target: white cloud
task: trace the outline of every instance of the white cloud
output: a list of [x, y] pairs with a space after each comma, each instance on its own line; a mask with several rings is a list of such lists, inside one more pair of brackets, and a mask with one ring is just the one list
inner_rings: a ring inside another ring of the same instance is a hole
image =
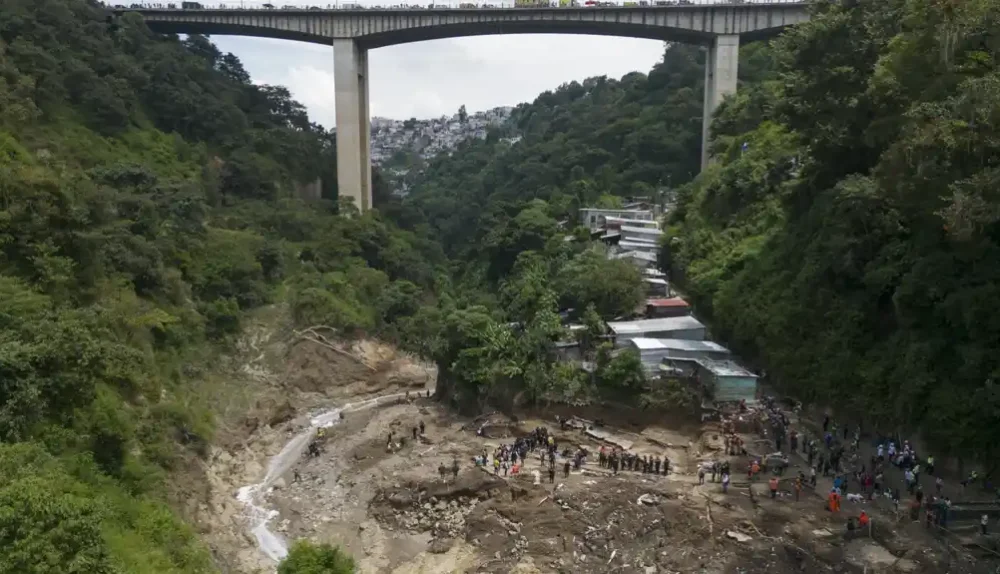
[[[663, 43], [650, 40], [574, 35], [507, 35], [448, 39], [378, 48], [369, 53], [370, 110], [373, 115], [402, 119], [413, 117], [422, 118], [454, 114], [462, 104], [472, 111], [533, 100], [539, 93], [564, 83], [599, 75], [619, 77], [632, 71], [648, 71], [663, 55]], [[240, 58], [256, 82], [286, 86], [297, 100], [307, 106], [314, 121], [332, 127], [335, 122], [332, 48], [315, 44], [256, 38], [216, 36], [212, 40], [225, 52], [232, 52]]]

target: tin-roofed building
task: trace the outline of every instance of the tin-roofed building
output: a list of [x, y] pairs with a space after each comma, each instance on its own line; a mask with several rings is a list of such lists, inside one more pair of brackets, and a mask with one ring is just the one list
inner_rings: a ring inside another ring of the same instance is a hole
[[677, 317], [691, 314], [690, 305], [682, 298], [676, 296], [671, 298], [653, 298], [647, 299], [646, 306], [646, 318], [656, 318]]
[[629, 260], [638, 267], [643, 269], [655, 267], [657, 260], [657, 256], [655, 253], [651, 253], [640, 251], [626, 251], [611, 256], [618, 259], [625, 259]]
[[657, 277], [645, 276], [643, 280], [646, 286], [647, 296], [655, 299], [669, 297], [670, 295], [670, 289], [669, 282], [663, 278]]
[[643, 241], [650, 242], [657, 244], [664, 233], [660, 229], [628, 225], [620, 225], [621, 241]]
[[741, 400], [752, 402], [756, 400], [758, 381], [757, 376], [734, 361], [728, 360], [696, 359], [695, 361], [699, 367], [697, 372], [699, 381], [713, 399], [720, 402], [737, 402]]
[[654, 376], [659, 373], [661, 365], [665, 359], [725, 359], [730, 355], [730, 351], [724, 347], [712, 341], [702, 341], [682, 339], [661, 339], [638, 337], [628, 341], [625, 347], [637, 350], [648, 375]]
[[592, 229], [606, 226], [606, 217], [614, 217], [629, 220], [654, 221], [653, 211], [645, 210], [611, 209], [596, 208], [582, 208], [580, 211], [580, 224]]
[[655, 255], [660, 249], [657, 243], [645, 241], [627, 241], [623, 239], [620, 239], [617, 244], [619, 248], [624, 251], [637, 251], [654, 254]]
[[637, 219], [633, 219], [611, 216], [605, 216], [604, 221], [605, 227], [610, 230], [611, 229], [618, 230], [623, 226], [629, 226], [655, 229], [659, 229], [659, 223], [654, 219], [647, 220]]
[[616, 347], [626, 347], [631, 339], [642, 338], [682, 339], [701, 341], [705, 339], [706, 331], [705, 326], [693, 317], [689, 316], [639, 320], [633, 321], [608, 322], [608, 325], [614, 337]]

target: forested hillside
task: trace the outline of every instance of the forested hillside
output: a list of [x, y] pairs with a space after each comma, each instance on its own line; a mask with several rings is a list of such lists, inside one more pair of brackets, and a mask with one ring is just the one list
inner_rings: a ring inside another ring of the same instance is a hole
[[995, 303], [1000, 287], [1000, 236], [996, 194], [1000, 65], [997, 59], [1000, 5], [997, 1], [894, 0], [882, 2], [822, 3], [813, 22], [790, 30], [773, 44], [777, 76], [749, 88], [722, 109], [716, 151], [725, 159], [684, 190], [685, 198], [665, 254], [703, 311], [711, 314], [716, 332], [765, 367], [771, 379], [802, 398], [832, 404], [884, 429], [919, 428], [937, 451], [993, 461], [998, 454], [1000, 392], [994, 383], [1000, 364], [1000, 314]]
[[[647, 74], [631, 74], [618, 81], [599, 77], [563, 87], [515, 110], [514, 116], [524, 140], [511, 144], [499, 132], [485, 142], [470, 142], [451, 157], [433, 162], [413, 191], [400, 222], [429, 220], [453, 256], [466, 263], [468, 283], [503, 293], [553, 293], [524, 285], [548, 285], [560, 299], [559, 269], [580, 245], [563, 243], [555, 220], [572, 217], [581, 204], [615, 204], [615, 196], [647, 194], [660, 184], [679, 189], [680, 205], [672, 216], [662, 260], [712, 325], [713, 334], [766, 372], [778, 388], [888, 430], [919, 429], [935, 451], [985, 460], [996, 455], [1000, 394], [996, 385], [1000, 318], [995, 303], [1000, 287], [996, 133], [1000, 77], [997, 59], [1000, 1], [891, 0], [883, 2], [820, 3], [812, 22], [793, 28], [771, 43], [742, 46], [740, 92], [721, 107], [714, 122], [716, 165], [696, 178], [701, 106], [701, 56], [695, 47], [668, 46], [663, 62]], [[503, 336], [482, 340], [468, 338], [445, 356], [444, 366], [468, 366], [454, 357], [489, 356], [482, 364], [503, 365]], [[477, 370], [474, 377], [456, 377], [481, 390], [508, 375]], [[592, 270], [585, 289], [601, 289], [615, 278]], [[507, 318], [526, 308], [519, 300], [500, 297]], [[560, 389], [560, 377], [549, 374], [547, 384]]]
[[368, 333], [403, 342], [423, 339], [410, 316], [430, 298], [443, 256], [437, 244], [411, 231], [402, 231], [373, 214], [349, 219], [337, 217], [336, 190], [327, 183], [327, 199], [307, 203], [297, 199], [296, 186], [319, 177], [334, 183], [331, 135], [312, 123], [284, 88], [253, 85], [239, 61], [197, 35], [184, 40], [153, 35], [134, 14], [112, 20], [92, 4], [76, 0], [4, 0], [0, 14], [0, 506], [0, 573], [214, 572], [210, 555], [163, 501], [169, 475], [183, 459], [205, 455], [215, 427], [202, 377], [256, 307], [285, 302], [302, 321], [332, 325], [349, 334]]

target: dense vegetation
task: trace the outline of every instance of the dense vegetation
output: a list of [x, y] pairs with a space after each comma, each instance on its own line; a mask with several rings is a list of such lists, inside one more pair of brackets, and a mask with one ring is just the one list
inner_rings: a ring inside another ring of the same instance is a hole
[[[663, 62], [647, 74], [630, 74], [619, 81], [597, 78], [565, 86], [515, 110], [515, 126], [430, 163], [415, 185], [402, 221], [429, 221], [453, 257], [466, 263], [469, 283], [486, 290], [499, 283], [500, 307], [509, 318], [542, 302], [554, 313], [549, 296], [525, 301], [504, 293], [555, 293], [560, 303], [580, 306], [573, 296], [613, 284], [613, 275], [588, 272], [586, 282], [563, 292], [558, 277], [567, 255], [585, 247], [557, 240], [556, 220], [567, 219], [570, 232], [578, 205], [616, 202], [615, 196], [650, 193], [661, 185], [678, 188], [680, 204], [672, 217], [662, 261], [712, 325], [713, 333], [767, 373], [770, 382], [803, 399], [828, 405], [883, 430], [919, 429], [934, 451], [987, 460], [998, 455], [1000, 393], [996, 384], [1000, 317], [993, 303], [1000, 289], [1000, 212], [996, 208], [999, 76], [997, 59], [1000, 1], [891, 0], [883, 2], [820, 3], [813, 19], [770, 43], [742, 47], [740, 92], [724, 104], [714, 120], [716, 165], [695, 179], [701, 107], [701, 57], [696, 48], [668, 45]], [[471, 348], [497, 370], [515, 355], [485, 351], [505, 343], [502, 336], [473, 340], [470, 335], [443, 357], [443, 367], [465, 367], [476, 375], [454, 377], [480, 390], [484, 370], [467, 366]], [[451, 333], [483, 333], [481, 318], [468, 314]], [[527, 382], [521, 388], [536, 389], [538, 377], [506, 367]], [[623, 309], [601, 309], [605, 319]]]
[[245, 315], [266, 304], [287, 302], [302, 321], [331, 325], [348, 333], [373, 333], [401, 341], [423, 338], [410, 317], [429, 299], [444, 256], [438, 246], [415, 231], [403, 231], [373, 215], [339, 218], [335, 186], [325, 185], [326, 199], [307, 203], [297, 198], [297, 185], [320, 178], [334, 183], [331, 134], [312, 123], [284, 88], [253, 85], [238, 59], [196, 35], [184, 40], [152, 34], [136, 16], [110, 19], [94, 5], [76, 0], [6, 0], [0, 13], [0, 530], [0, 573], [214, 572], [209, 554], [163, 501], [165, 478], [187, 459], [205, 454], [215, 426], [202, 379], [216, 355], [238, 332]]
[[[0, 14], [0, 537], [0, 572], [213, 572], [210, 556], [162, 499], [165, 476], [207, 451], [216, 420], [199, 387], [212, 359], [235, 338], [248, 315], [268, 304], [286, 305], [297, 323], [330, 325], [349, 336], [376, 334], [438, 361], [440, 395], [466, 405], [629, 398], [650, 402], [636, 355], [609, 353], [601, 320], [630, 315], [642, 299], [641, 278], [629, 263], [610, 259], [575, 228], [577, 207], [680, 189], [662, 259], [721, 338], [768, 372], [768, 379], [790, 392], [888, 426], [919, 428], [937, 450], [981, 459], [996, 456], [1000, 395], [995, 384], [1000, 317], [992, 304], [1000, 290], [1000, 211], [996, 210], [999, 1], [891, 0], [875, 3], [823, 3], [812, 20], [771, 43], [742, 48], [740, 93], [722, 105], [715, 122], [717, 164], [698, 177], [703, 55], [695, 48], [675, 44], [650, 73], [569, 84], [516, 109], [512, 125], [428, 163], [406, 202], [389, 201], [383, 185], [378, 188], [379, 211], [346, 219], [336, 215], [352, 208], [337, 203], [331, 133], [313, 124], [283, 88], [253, 85], [239, 61], [198, 35], [182, 40], [151, 34], [135, 16], [111, 19], [91, 4], [74, 0], [7, 0]], [[331, 548], [299, 545], [285, 569], [350, 568], [350, 562]], [[580, 340], [589, 369], [558, 361], [556, 341]], [[320, 176], [324, 199], [304, 201], [297, 189]], [[584, 327], [570, 333], [567, 318]]]
[[886, 430], [918, 427], [937, 452], [995, 461], [998, 453], [1000, 398], [995, 381], [999, 364], [1000, 316], [994, 301], [1000, 289], [1000, 235], [996, 193], [1000, 68], [997, 59], [1000, 5], [997, 1], [890, 0], [882, 2], [822, 3], [811, 22], [788, 31], [773, 44], [774, 75], [727, 103], [719, 118], [716, 152], [726, 159], [688, 188], [666, 254], [703, 311], [711, 314], [716, 332], [765, 367], [771, 379], [802, 398], [832, 404]]

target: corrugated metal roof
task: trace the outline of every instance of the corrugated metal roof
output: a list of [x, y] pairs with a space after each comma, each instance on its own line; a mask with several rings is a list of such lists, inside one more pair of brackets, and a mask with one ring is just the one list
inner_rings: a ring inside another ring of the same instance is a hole
[[652, 219], [640, 219], [610, 216], [605, 216], [605, 222], [608, 224], [618, 224], [620, 225], [630, 223], [640, 227], [648, 228], [649, 227], [658, 229], [659, 223]]
[[[657, 307], [688, 307], [689, 305], [685, 300], [679, 297], [675, 297], [673, 298], [665, 298], [647, 299], [647, 305]], [[650, 279], [646, 279], [646, 281], [651, 281]], [[662, 280], [664, 284], [667, 282]]]
[[655, 228], [642, 227], [636, 226], [622, 225], [620, 229], [621, 231], [626, 232], [642, 234], [654, 235], [658, 236], [663, 234], [663, 231]]
[[636, 251], [628, 251], [617, 254], [613, 257], [618, 258], [628, 258], [639, 259], [651, 262], [656, 262], [657, 258], [656, 254]]
[[665, 277], [667, 274], [659, 270], [650, 268], [643, 270], [644, 274], [655, 277]]
[[728, 349], [712, 341], [700, 341], [680, 339], [670, 339], [644, 338], [643, 337], [631, 339], [630, 343], [640, 350], [679, 350], [701, 352], [708, 352], [729, 353]]
[[654, 243], [641, 242], [637, 241], [627, 241], [623, 240], [618, 243], [620, 248], [628, 250], [658, 250], [658, 245]]
[[756, 380], [757, 376], [734, 361], [728, 360], [696, 359], [696, 362], [717, 376], [724, 377], [752, 377]]
[[[659, 285], [663, 285], [665, 286], [669, 284], [667, 281], [661, 278], [651, 277], [646, 277], [642, 279], [648, 283]], [[652, 299], [648, 301], [655, 301], [659, 299]]]
[[609, 322], [608, 324], [612, 331], [617, 335], [631, 334], [662, 331], [681, 330], [704, 328], [705, 326], [692, 316], [683, 316], [681, 317], [674, 317], [650, 319], [633, 321]]

